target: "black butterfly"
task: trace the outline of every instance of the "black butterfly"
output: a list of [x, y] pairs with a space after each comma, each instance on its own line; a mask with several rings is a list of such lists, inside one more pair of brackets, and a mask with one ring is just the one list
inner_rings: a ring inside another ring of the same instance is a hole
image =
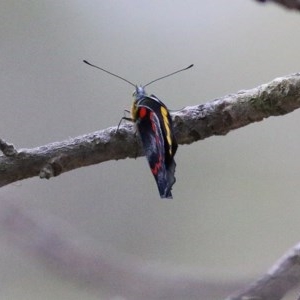
[[153, 95], [148, 96], [145, 91], [145, 87], [156, 81], [187, 69], [191, 68], [193, 65], [156, 79], [143, 86], [137, 86], [124, 78], [92, 64], [84, 60], [84, 62], [122, 80], [127, 82], [135, 87], [135, 91], [133, 95], [134, 100], [131, 111], [131, 118], [124, 117], [123, 119], [129, 120], [135, 122], [137, 129], [142, 141], [143, 148], [152, 172], [156, 181], [161, 198], [172, 198], [171, 189], [176, 180], [174, 175], [176, 166], [174, 159], [178, 146], [176, 139], [173, 132], [172, 120], [169, 111], [163, 102]]
[[158, 98], [153, 95], [147, 96], [143, 87], [137, 87], [134, 95], [135, 99], [133, 103], [131, 114], [133, 120], [136, 124], [138, 131], [142, 141], [144, 151], [150, 166], [151, 171], [155, 178], [161, 198], [172, 198], [171, 189], [176, 180], [174, 175], [176, 165], [174, 158], [178, 145], [173, 132], [172, 121], [168, 109]]

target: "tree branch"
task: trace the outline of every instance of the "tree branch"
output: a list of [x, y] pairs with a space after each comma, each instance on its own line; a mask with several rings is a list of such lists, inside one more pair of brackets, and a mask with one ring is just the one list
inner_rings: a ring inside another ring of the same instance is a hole
[[289, 9], [293, 9], [300, 10], [300, 1], [298, 0], [257, 0], [255, 1], [262, 2], [268, 2], [266, 1], [270, 2], [271, 1], [283, 6]]
[[[113, 127], [60, 142], [56, 142], [36, 148], [15, 150], [12, 146], [0, 139], [0, 149], [4, 155], [0, 156], [0, 187], [13, 182], [35, 176], [48, 179], [74, 169], [110, 160], [124, 159], [128, 157], [132, 158], [143, 155], [139, 138], [136, 138], [134, 126], [128, 123], [118, 129]], [[271, 116], [277, 116], [287, 114], [300, 107], [300, 72], [292, 75], [279, 78], [253, 89], [241, 91], [235, 94], [231, 94], [207, 103], [185, 108], [172, 114], [174, 121], [174, 131], [179, 144], [188, 144], [215, 135], [225, 135], [230, 131], [247, 125], [251, 123], [260, 121]]]
[[242, 300], [247, 299], [252, 300], [277, 300], [281, 299], [286, 293], [300, 284], [300, 242], [291, 249], [281, 258], [273, 266], [262, 278], [255, 282], [245, 289], [226, 299], [228, 300]]

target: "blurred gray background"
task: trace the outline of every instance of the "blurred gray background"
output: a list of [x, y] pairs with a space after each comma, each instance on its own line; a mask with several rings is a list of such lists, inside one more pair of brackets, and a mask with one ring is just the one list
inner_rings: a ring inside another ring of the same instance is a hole
[[[280, 76], [300, 71], [300, 14], [286, 10], [274, 5], [261, 5], [253, 1], [227, 0], [209, 1], [142, 1], [16, 1], [0, 1], [1, 68], [0, 77], [1, 109], [0, 114], [0, 137], [20, 148], [31, 148], [117, 125], [125, 109], [129, 109], [132, 101], [132, 87], [81, 62], [85, 59], [139, 84], [144, 84], [157, 77], [194, 63], [193, 69], [151, 85], [147, 90], [162, 99], [171, 110], [198, 104], [239, 90], [252, 88]], [[180, 146], [176, 156], [177, 167], [176, 174], [177, 181], [173, 189], [174, 200], [161, 200], [145, 158], [112, 161], [70, 172], [48, 181], [35, 178], [7, 186], [0, 190], [2, 201], [10, 201], [27, 210], [38, 212], [42, 218], [51, 215], [63, 220], [80, 235], [89, 238], [97, 245], [110, 247], [124, 254], [132, 255], [147, 262], [157, 263], [217, 281], [253, 278], [263, 273], [290, 247], [300, 240], [300, 201], [299, 122], [300, 110], [282, 117], [271, 118], [235, 131], [224, 137], [214, 137], [186, 146]], [[90, 291], [64, 279], [15, 247], [0, 234], [0, 299], [99, 299], [98, 291]]]

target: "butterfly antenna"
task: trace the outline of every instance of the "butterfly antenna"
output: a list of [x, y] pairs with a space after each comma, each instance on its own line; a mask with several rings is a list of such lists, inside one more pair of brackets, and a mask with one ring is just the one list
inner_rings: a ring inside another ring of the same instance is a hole
[[164, 76], [158, 78], [154, 80], [153, 80], [142, 87], [145, 87], [157, 81], [173, 75], [180, 72], [184, 71], [193, 67], [194, 65], [192, 64], [187, 67], [176, 71]]
[[137, 86], [128, 80], [120, 76], [113, 73], [102, 68], [92, 64], [85, 60], [83, 60], [83, 62], [91, 66], [101, 70], [104, 72], [109, 74], [122, 80], [126, 82], [135, 87]]

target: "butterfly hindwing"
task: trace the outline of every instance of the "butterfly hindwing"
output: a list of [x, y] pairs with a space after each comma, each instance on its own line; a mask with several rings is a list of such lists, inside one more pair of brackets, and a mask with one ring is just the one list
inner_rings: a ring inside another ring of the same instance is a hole
[[145, 153], [153, 175], [155, 177], [161, 198], [172, 198], [171, 189], [176, 180], [174, 174], [176, 165], [174, 158], [177, 148], [177, 143], [172, 130], [172, 121], [167, 108], [159, 99], [152, 95], [151, 96], [147, 96], [140, 100], [137, 106], [136, 121], [137, 128], [140, 135]]

